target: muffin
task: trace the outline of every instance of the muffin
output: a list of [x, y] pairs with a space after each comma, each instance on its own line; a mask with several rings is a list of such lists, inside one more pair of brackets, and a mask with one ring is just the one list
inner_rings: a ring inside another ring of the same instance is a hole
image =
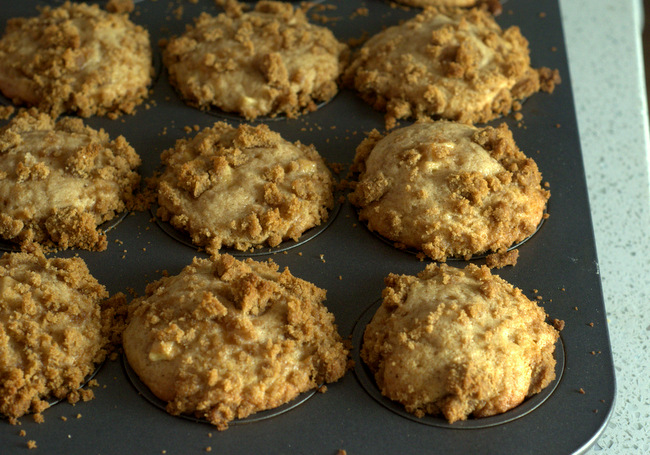
[[123, 346], [130, 366], [158, 398], [167, 402], [167, 411], [174, 415], [188, 413], [207, 420], [223, 431], [233, 419], [241, 419], [260, 411], [274, 408], [291, 400], [303, 392], [319, 387], [322, 383], [337, 381], [346, 372], [348, 351], [344, 347], [334, 324], [334, 317], [323, 304], [325, 291], [292, 275], [287, 268], [281, 273], [273, 262], [239, 261], [227, 254], [206, 259], [196, 259], [176, 276], [164, 278], [147, 286], [146, 296], [135, 300], [130, 306], [129, 322], [123, 336]]
[[546, 387], [555, 377], [555, 361], [553, 354], [559, 334], [552, 326], [546, 323], [544, 310], [503, 279], [491, 274], [488, 268], [470, 264], [464, 270], [442, 265], [431, 264], [416, 276], [390, 274], [385, 280], [386, 286], [382, 294], [383, 302], [364, 332], [361, 357], [373, 372], [378, 387], [386, 397], [404, 405], [407, 412], [418, 416], [442, 414], [450, 423], [472, 417], [486, 417], [506, 412]]
[[127, 15], [107, 12], [94, 5], [67, 2], [58, 8], [43, 7], [37, 17], [12, 19], [8, 21], [4, 34], [0, 41], [0, 91], [15, 103], [35, 107], [56, 117], [63, 113], [72, 113], [84, 117], [95, 115], [114, 117], [122, 113], [133, 113], [135, 108], [146, 98], [152, 74], [152, 56], [149, 35], [146, 30], [130, 21]]
[[174, 148], [164, 151], [161, 156], [165, 168], [158, 180], [158, 216], [178, 229], [189, 233], [194, 244], [205, 248], [209, 252], [215, 252], [224, 246], [244, 251], [265, 245], [275, 247], [285, 240], [298, 240], [304, 231], [320, 224], [327, 219], [333, 204], [333, 179], [324, 161], [313, 147], [287, 141], [264, 125], [252, 126], [243, 124], [236, 128], [219, 121], [213, 127], [204, 129], [192, 138], [179, 140]]
[[486, 122], [520, 107], [520, 101], [540, 90], [551, 92], [560, 80], [557, 70], [531, 68], [528, 42], [515, 25], [503, 31], [490, 13], [480, 7], [474, 9], [431, 7], [400, 25], [390, 27], [370, 38], [354, 56], [343, 77], [344, 84], [356, 90], [364, 100], [378, 110], [386, 111], [386, 128], [393, 128], [399, 119], [433, 117], [468, 123]]
[[434, 260], [444, 261], [449, 257], [468, 258], [489, 252], [503, 253], [513, 245], [524, 240], [533, 234], [544, 217], [546, 204], [551, 194], [541, 186], [541, 175], [535, 162], [519, 150], [507, 125], [479, 128], [455, 122], [419, 122], [393, 131], [383, 137], [375, 130], [358, 146], [352, 169], [358, 173], [353, 191], [348, 196], [351, 203], [358, 208], [359, 218], [367, 223], [368, 228], [394, 243], [398, 248], [411, 248], [422, 252]]
[[108, 293], [89, 272], [83, 260], [79, 258], [45, 258], [41, 251], [37, 249], [29, 252], [5, 253], [0, 259], [0, 372], [0, 412], [12, 421], [29, 412], [35, 412], [40, 421], [40, 412], [49, 407], [48, 400], [67, 399], [72, 403], [93, 398], [92, 391], [79, 389], [98, 364], [103, 361], [109, 348], [109, 339], [113, 322], [103, 303]]
[[213, 107], [240, 115], [250, 120], [262, 116], [276, 116], [280, 114], [293, 117], [316, 109], [318, 103], [330, 100], [338, 91], [337, 80], [343, 69], [349, 54], [347, 45], [340, 43], [329, 29], [308, 23], [303, 11], [283, 2], [259, 1], [252, 12], [242, 12], [241, 8], [230, 8], [215, 17], [203, 12], [182, 36], [171, 39], [163, 51], [163, 61], [169, 72], [170, 81], [187, 103], [205, 109]]
[[107, 248], [107, 238], [98, 226], [129, 208], [134, 201], [133, 192], [139, 184], [140, 177], [136, 170], [140, 163], [140, 157], [122, 136], [111, 140], [106, 132], [85, 126], [80, 118], [66, 117], [56, 121], [47, 114], [32, 110], [19, 112], [5, 127], [0, 129], [0, 238], [19, 243], [37, 242], [49, 248], [77, 248], [101, 251]]

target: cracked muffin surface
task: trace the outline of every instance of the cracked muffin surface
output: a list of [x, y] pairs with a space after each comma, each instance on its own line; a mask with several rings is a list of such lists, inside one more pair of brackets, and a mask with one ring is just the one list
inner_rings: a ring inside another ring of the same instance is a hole
[[187, 413], [206, 419], [223, 431], [233, 419], [241, 419], [260, 411], [274, 408], [291, 400], [303, 392], [319, 387], [322, 383], [337, 381], [346, 372], [348, 353], [336, 329], [333, 316], [323, 304], [325, 291], [308, 282], [294, 277], [287, 268], [280, 272], [274, 261], [258, 262], [251, 260], [239, 261], [226, 254], [206, 259], [196, 259], [176, 276], [167, 277], [148, 285], [145, 296], [133, 302], [123, 340], [124, 347], [130, 366], [157, 397], [168, 402], [167, 411], [175, 415]]
[[177, 141], [175, 147], [162, 153], [162, 159], [165, 169], [158, 179], [158, 216], [164, 221], [168, 221], [176, 228], [189, 233], [194, 244], [205, 247], [208, 252], [215, 252], [224, 247], [246, 250], [264, 245], [274, 247], [286, 240], [298, 240], [305, 231], [326, 221], [333, 206], [333, 178], [324, 161], [313, 146], [307, 146], [298, 142], [290, 143], [264, 125], [253, 126], [242, 124], [236, 128], [222, 121], [210, 128], [206, 128], [191, 138]]
[[479, 128], [455, 122], [440, 121], [418, 123], [395, 130], [383, 136], [375, 130], [358, 146], [352, 169], [358, 174], [354, 190], [348, 196], [352, 204], [358, 207], [360, 220], [365, 221], [369, 229], [392, 241], [400, 248], [413, 248], [438, 261], [444, 261], [449, 257], [467, 258], [488, 252], [503, 253], [513, 245], [534, 234], [543, 217], [550, 192], [542, 187], [541, 175], [535, 162], [519, 150], [507, 125]]
[[543, 309], [510, 284], [490, 272], [488, 268], [470, 264], [464, 269], [441, 265], [431, 264], [416, 276], [390, 274], [385, 280], [386, 286], [382, 294], [383, 302], [364, 332], [361, 357], [373, 372], [377, 384], [383, 395], [404, 405], [407, 411], [419, 417], [442, 414], [450, 423], [471, 417], [486, 417], [506, 412], [545, 388], [555, 377], [555, 361], [553, 354], [559, 333], [545, 321], [546, 315]]
[[249, 120], [262, 116], [276, 116], [280, 114], [293, 117], [316, 109], [318, 103], [330, 100], [338, 91], [338, 79], [349, 57], [349, 46], [338, 41], [329, 29], [309, 23], [303, 11], [287, 2], [259, 1], [252, 11], [244, 12], [241, 7], [230, 7], [215, 17], [203, 12], [182, 36], [172, 38], [164, 49], [163, 60], [169, 71], [170, 81], [178, 90], [185, 101], [200, 108], [216, 107], [224, 111], [238, 114]]

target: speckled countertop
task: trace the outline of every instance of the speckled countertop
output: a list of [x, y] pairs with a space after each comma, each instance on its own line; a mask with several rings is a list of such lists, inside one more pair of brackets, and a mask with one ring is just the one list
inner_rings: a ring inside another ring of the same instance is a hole
[[648, 278], [650, 271], [647, 254], [650, 248], [650, 208], [648, 166], [648, 120], [641, 37], [643, 14], [641, 0], [560, 0], [591, 207], [617, 380], [617, 395], [615, 411], [608, 426], [589, 453], [626, 454], [650, 454], [650, 432], [645, 428], [650, 419], [650, 319], [646, 316], [650, 307]]

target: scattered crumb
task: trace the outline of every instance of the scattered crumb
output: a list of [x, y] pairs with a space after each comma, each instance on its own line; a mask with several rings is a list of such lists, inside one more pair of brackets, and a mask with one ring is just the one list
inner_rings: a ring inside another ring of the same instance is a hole
[[26, 436], [26, 431], [24, 430], [20, 430], [19, 435], [19, 436], [23, 437]]
[[591, 322], [587, 324], [588, 326], [593, 327], [594, 327], [594, 323], [592, 322]]
[[[504, 253], [494, 253], [486, 256], [486, 265], [490, 268], [502, 268], [506, 266], [512, 266], [516, 265], [518, 258], [519, 252], [517, 249], [513, 249]], [[537, 293], [537, 290], [534, 291]]]
[[565, 321], [563, 320], [557, 319], [553, 319], [552, 323], [556, 330], [561, 331], [564, 329], [565, 325]]
[[15, 109], [13, 106], [0, 106], [0, 120], [6, 120], [14, 113]]
[[135, 6], [132, 0], [110, 0], [106, 5], [106, 10], [113, 13], [129, 13], [134, 12]]
[[27, 443], [28, 450], [29, 449], [33, 449], [37, 448], [37, 446], [36, 441], [32, 440], [29, 440]]
[[343, 449], [339, 449], [337, 452], [337, 455], [347, 455], [347, 451]]
[[581, 388], [577, 391], [581, 394], [585, 394], [586, 393], [584, 389], [582, 388]]

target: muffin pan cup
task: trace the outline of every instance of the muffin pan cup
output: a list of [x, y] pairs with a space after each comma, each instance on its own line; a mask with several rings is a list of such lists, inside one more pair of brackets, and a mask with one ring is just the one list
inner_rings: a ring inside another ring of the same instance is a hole
[[[543, 306], [550, 319], [565, 320], [558, 348], [555, 388], [538, 403], [523, 402], [521, 409], [511, 411], [515, 418], [498, 417], [489, 425], [479, 420], [450, 425], [441, 417], [427, 416], [421, 422], [388, 408], [361, 382], [358, 364], [336, 383], [327, 385], [327, 393], [316, 393], [285, 412], [242, 425], [235, 423], [222, 433], [205, 421], [170, 415], [141, 394], [130, 378], [119, 353], [96, 373], [95, 400], [74, 405], [62, 401], [44, 412], [45, 423], [35, 424], [29, 415], [20, 419], [20, 426], [0, 425], [3, 454], [25, 453], [28, 440], [34, 440], [41, 453], [159, 454], [226, 453], [230, 454], [275, 453], [335, 454], [342, 449], [351, 454], [445, 453], [562, 454], [586, 452], [604, 429], [613, 410], [616, 385], [603, 298], [558, 0], [507, 1], [497, 20], [503, 28], [517, 24], [530, 43], [532, 66], [558, 68], [563, 81], [552, 94], [537, 93], [523, 103], [521, 121], [509, 115], [488, 124], [509, 123], [518, 147], [535, 160], [551, 192], [549, 217], [539, 231], [520, 246], [517, 265], [492, 270]], [[359, 338], [354, 326], [381, 297], [384, 277], [391, 273], [415, 275], [429, 263], [380, 240], [358, 220], [355, 209], [347, 201], [341, 203], [331, 222], [316, 236], [292, 248], [255, 256], [256, 261], [271, 258], [297, 276], [327, 290], [326, 306], [334, 314], [340, 334], [353, 342], [351, 357], [359, 362]], [[150, 211], [132, 212], [107, 232], [109, 246], [105, 252], [69, 250], [53, 254], [64, 257], [79, 256], [85, 260], [93, 276], [112, 293], [123, 292], [130, 298], [143, 294], [147, 283], [159, 279], [163, 273], [176, 274], [194, 258], [206, 254], [171, 237], [157, 224]], [[142, 157], [142, 177], [151, 177], [160, 165], [160, 153], [174, 144], [175, 140], [195, 134], [194, 125], [204, 129], [220, 119], [235, 124], [242, 120], [198, 110], [183, 103], [169, 83], [164, 67], [151, 89], [150, 97], [131, 115], [112, 120], [98, 117], [84, 119], [92, 128], [103, 128], [113, 137], [122, 134]], [[293, 119], [256, 120], [253, 124], [265, 122], [287, 140], [313, 144], [327, 162], [341, 166], [340, 178], [345, 178], [358, 144], [373, 127], [383, 132], [384, 114], [373, 110], [352, 91], [345, 89], [316, 111]], [[418, 13], [418, 9], [392, 5], [384, 0], [326, 0], [315, 5], [308, 14], [312, 21], [327, 25], [341, 41], [370, 36]], [[202, 10], [216, 15], [220, 10], [213, 0], [185, 1], [138, 1], [131, 19], [149, 29], [156, 59], [160, 58], [159, 40], [181, 32]], [[37, 7], [58, 3], [43, 1], [8, 2], [0, 11], [0, 28], [12, 17], [37, 15]], [[463, 267], [467, 261], [453, 260], [452, 266]]]

